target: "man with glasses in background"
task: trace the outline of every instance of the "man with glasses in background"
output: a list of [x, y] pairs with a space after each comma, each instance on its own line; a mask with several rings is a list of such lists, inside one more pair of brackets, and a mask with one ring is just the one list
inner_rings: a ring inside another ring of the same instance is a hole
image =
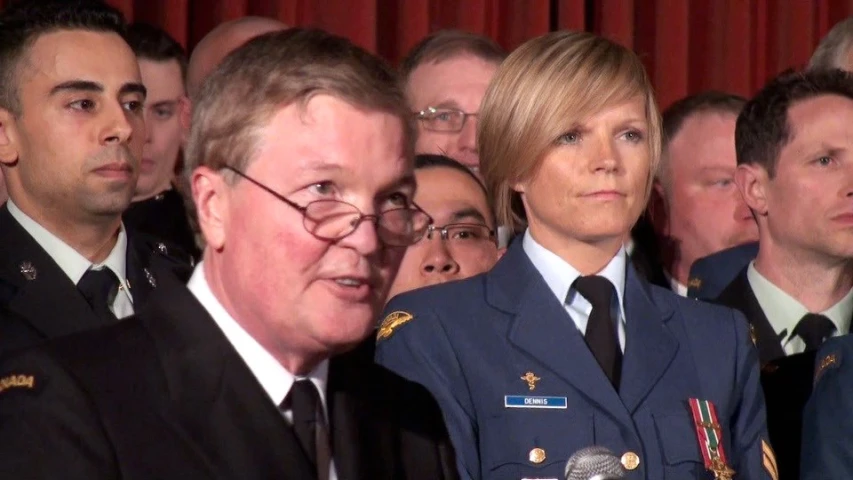
[[406, 94], [418, 122], [416, 153], [447, 155], [475, 172], [479, 172], [479, 158], [476, 137], [477, 123], [476, 118], [487, 87], [498, 66], [506, 56], [505, 51], [490, 38], [471, 33], [454, 30], [442, 30], [427, 36], [412, 49], [401, 63], [401, 72], [405, 82]]
[[395, 73], [380, 60], [342, 38], [317, 30], [295, 29], [258, 36], [229, 56], [207, 80], [196, 98], [186, 155], [195, 206], [205, 243], [203, 258], [187, 285], [165, 281], [145, 311], [119, 325], [68, 338], [4, 359], [0, 372], [0, 478], [112, 479], [116, 478], [365, 479], [456, 479], [455, 459], [440, 409], [425, 388], [373, 363], [372, 331], [406, 247], [422, 239], [432, 220], [413, 203], [415, 184], [412, 167], [414, 126]]
[[423, 154], [415, 158], [415, 176], [418, 186], [414, 202], [427, 213], [433, 220], [425, 237], [415, 244], [408, 247], [388, 297], [418, 288], [470, 277], [490, 270], [504, 250], [498, 249], [495, 231], [495, 217], [488, 205], [485, 188], [476, 176], [462, 165], [446, 156]]

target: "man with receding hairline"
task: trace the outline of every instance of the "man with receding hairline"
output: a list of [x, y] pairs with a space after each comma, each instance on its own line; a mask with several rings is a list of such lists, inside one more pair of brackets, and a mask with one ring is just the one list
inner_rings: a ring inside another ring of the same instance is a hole
[[412, 169], [414, 126], [395, 72], [385, 62], [341, 37], [318, 30], [294, 29], [265, 34], [236, 49], [210, 76], [198, 96], [186, 156], [198, 221], [205, 240], [204, 254], [188, 283], [168, 282], [142, 312], [114, 328], [99, 329], [1, 358], [0, 370], [0, 478], [84, 480], [142, 479], [338, 480], [456, 480], [455, 457], [439, 405], [424, 387], [373, 362], [375, 321], [406, 248], [424, 236], [431, 220], [413, 201], [416, 186]]
[[203, 81], [219, 64], [229, 53], [249, 40], [262, 34], [288, 28], [286, 24], [274, 19], [266, 17], [246, 16], [220, 24], [208, 33], [193, 49], [189, 62], [187, 73], [187, 93], [192, 98], [196, 95]]
[[479, 172], [479, 158], [476, 134], [480, 104], [492, 77], [506, 54], [501, 47], [488, 37], [458, 30], [443, 30], [434, 33], [421, 40], [406, 56], [401, 64], [401, 72], [405, 83], [407, 96], [418, 122], [417, 153], [446, 155], [461, 163], [475, 172]]

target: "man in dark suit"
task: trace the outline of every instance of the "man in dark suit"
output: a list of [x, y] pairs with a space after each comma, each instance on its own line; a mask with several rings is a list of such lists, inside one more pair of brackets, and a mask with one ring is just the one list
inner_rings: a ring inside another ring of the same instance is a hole
[[344, 39], [318, 30], [290, 30], [257, 37], [228, 57], [210, 77], [197, 98], [187, 152], [193, 192], [206, 249], [187, 286], [169, 281], [137, 316], [117, 325], [61, 339], [0, 362], [0, 379], [8, 378], [0, 393], [0, 478], [129, 479], [143, 478], [338, 479], [457, 479], [454, 454], [438, 405], [424, 388], [372, 363], [374, 324], [405, 249], [424, 235], [431, 219], [413, 204], [413, 124], [394, 73], [385, 63]]
[[747, 316], [762, 366], [771, 442], [779, 452], [780, 478], [799, 478], [800, 420], [803, 407], [811, 391], [814, 352], [826, 338], [848, 333], [853, 313], [853, 146], [846, 120], [853, 120], [853, 77], [840, 70], [784, 74], [769, 82], [747, 105], [738, 119], [736, 134], [738, 165], [736, 183], [758, 222], [759, 244], [757, 256], [719, 295], [717, 302], [740, 310]]
[[[765, 416], [756, 355], [743, 316], [730, 309], [689, 300], [646, 282], [630, 265], [622, 242], [645, 206], [661, 141], [652, 91], [640, 60], [630, 50], [588, 33], [554, 32], [519, 47], [498, 69], [481, 111], [479, 136], [482, 170], [501, 222], [523, 232], [489, 273], [404, 293], [390, 301], [378, 333], [377, 356], [379, 363], [429, 388], [442, 407], [458, 456], [460, 475], [472, 479], [563, 478], [567, 458], [585, 446], [598, 445], [610, 449], [620, 459], [628, 478], [655, 480], [667, 478], [692, 479], [724, 478], [773, 479], [773, 454], [766, 442]], [[715, 431], [725, 458], [708, 451], [704, 428], [697, 437], [697, 423]]]
[[177, 274], [186, 265], [176, 249], [123, 227], [121, 217], [133, 194], [144, 135], [142, 110], [145, 94], [134, 54], [123, 39], [124, 25], [120, 12], [99, 3], [74, 4], [66, 2], [18, 2], [0, 14], [0, 67], [5, 79], [0, 86], [0, 164], [11, 199], [0, 209], [0, 283], [5, 284], [0, 304], [0, 351], [96, 326], [106, 325], [132, 314], [164, 277]]

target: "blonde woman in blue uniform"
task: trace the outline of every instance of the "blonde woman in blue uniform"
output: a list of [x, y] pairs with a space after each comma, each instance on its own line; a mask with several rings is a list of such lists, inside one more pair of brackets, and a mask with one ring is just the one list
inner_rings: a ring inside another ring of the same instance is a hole
[[646, 204], [661, 148], [661, 127], [651, 85], [639, 58], [628, 49], [593, 34], [562, 31], [536, 38], [517, 48], [500, 67], [484, 99], [479, 120], [481, 170], [500, 224], [511, 226], [519, 235], [492, 271], [473, 278], [402, 294], [389, 302], [378, 334], [377, 361], [428, 388], [441, 404], [456, 449], [461, 477], [477, 479], [562, 478], [565, 461], [580, 448], [600, 444], [616, 454], [631, 479], [775, 479], [775, 460], [766, 439], [766, 421], [756, 353], [743, 315], [729, 309], [685, 299], [641, 279], [629, 264], [623, 242]]

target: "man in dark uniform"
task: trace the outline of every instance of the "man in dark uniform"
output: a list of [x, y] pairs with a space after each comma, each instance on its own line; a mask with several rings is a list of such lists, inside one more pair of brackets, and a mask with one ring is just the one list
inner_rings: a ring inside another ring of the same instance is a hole
[[768, 425], [771, 442], [779, 454], [779, 478], [799, 478], [800, 415], [811, 390], [814, 351], [829, 337], [848, 333], [853, 315], [853, 148], [848, 122], [853, 122], [853, 77], [840, 69], [784, 74], [769, 82], [744, 108], [737, 121], [736, 140], [738, 167], [735, 181], [758, 223], [759, 243], [757, 255], [723, 291], [716, 301], [745, 313], [762, 366], [762, 377], [768, 409]]
[[385, 63], [344, 39], [316, 30], [290, 30], [257, 37], [230, 55], [208, 79], [197, 99], [187, 151], [193, 193], [205, 242], [204, 255], [187, 286], [170, 281], [137, 316], [120, 324], [57, 340], [0, 362], [0, 379], [9, 378], [0, 393], [0, 478], [77, 479], [219, 478], [253, 480], [282, 479], [457, 479], [454, 454], [438, 405], [424, 388], [372, 363], [374, 324], [406, 247], [423, 237], [431, 219], [414, 205], [413, 152], [414, 126], [395, 74]]
[[175, 187], [176, 165], [179, 159], [182, 141], [180, 114], [182, 108], [188, 108], [185, 84], [187, 61], [183, 48], [162, 29], [143, 23], [137, 23], [129, 26], [127, 39], [139, 62], [142, 81], [147, 91], [145, 118], [147, 134], [140, 163], [140, 173], [132, 203], [123, 215], [125, 225], [176, 245], [196, 259], [200, 254], [190, 225], [182, 196]]
[[134, 312], [164, 277], [178, 273], [186, 264], [175, 256], [177, 249], [139, 235], [122, 225], [121, 216], [133, 195], [144, 136], [142, 112], [145, 94], [135, 56], [123, 39], [124, 23], [119, 12], [100, 3], [72, 4], [65, 2], [19, 2], [0, 14], [0, 145], [0, 163], [11, 198], [0, 210], [0, 305], [5, 313], [0, 316], [0, 350], [22, 346], [44, 339], [111, 323]]

